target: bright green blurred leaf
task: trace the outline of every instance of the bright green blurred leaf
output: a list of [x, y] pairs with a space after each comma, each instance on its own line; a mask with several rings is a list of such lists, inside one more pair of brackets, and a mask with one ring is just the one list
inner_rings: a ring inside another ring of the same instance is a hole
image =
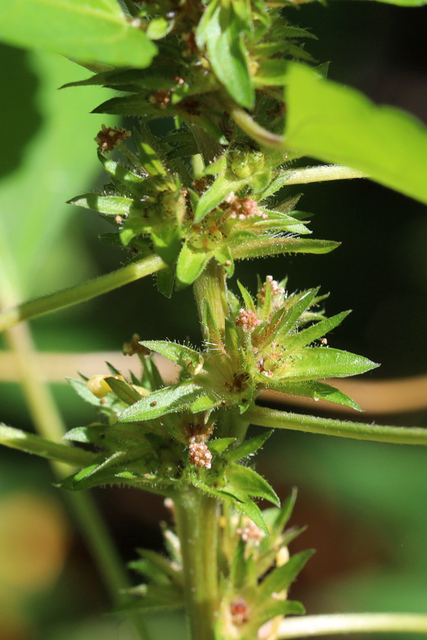
[[[70, 270], [62, 248], [54, 263], [56, 241], [68, 218], [75, 213], [72, 207], [65, 205], [65, 200], [87, 185], [97, 170], [96, 145], [93, 139], [103, 123], [110, 125], [116, 123], [112, 117], [90, 115], [89, 111], [99, 100], [101, 89], [88, 87], [83, 92], [78, 89], [56, 91], [65, 80], [84, 78], [88, 72], [56, 55], [48, 53], [28, 53], [2, 45], [0, 49], [0, 58], [3, 68], [10, 67], [2, 73], [3, 82], [16, 75], [25, 79], [25, 87], [20, 87], [21, 107], [18, 113], [12, 95], [2, 102], [1, 113], [2, 121], [11, 123], [3, 131], [4, 149], [11, 149], [10, 158], [16, 158], [7, 174], [4, 170], [0, 179], [0, 235], [14, 259], [18, 279], [26, 296], [46, 292], [46, 287], [53, 288], [75, 284], [80, 278], [89, 276], [83, 254]], [[32, 123], [18, 151], [16, 146], [20, 130]], [[31, 78], [31, 92], [27, 89]]]
[[289, 147], [309, 156], [328, 162], [334, 162], [350, 166], [364, 172], [375, 181], [427, 203], [427, 129], [411, 115], [393, 107], [373, 105], [362, 93], [319, 77], [317, 73], [302, 65], [294, 64], [289, 67], [287, 79], [286, 101], [287, 107], [286, 142]]
[[24, 47], [54, 51], [83, 63], [97, 63], [121, 66], [147, 67], [156, 53], [156, 47], [143, 32], [128, 20], [116, 0], [63, 0], [55, 2], [51, 0], [11, 0], [0, 5], [0, 38], [11, 44]]

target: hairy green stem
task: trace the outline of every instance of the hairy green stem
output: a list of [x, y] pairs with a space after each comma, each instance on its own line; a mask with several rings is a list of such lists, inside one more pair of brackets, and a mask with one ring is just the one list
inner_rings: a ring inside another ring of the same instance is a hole
[[0, 444], [8, 447], [13, 448], [53, 460], [74, 466], [85, 466], [91, 464], [97, 455], [78, 447], [73, 447], [46, 439], [39, 436], [18, 429], [12, 428], [0, 423]]
[[253, 424], [269, 428], [279, 428], [340, 437], [389, 443], [415, 445], [427, 445], [427, 429], [413, 427], [409, 428], [359, 423], [284, 412], [263, 407], [253, 406], [245, 414], [245, 418]]
[[306, 167], [299, 169], [284, 172], [288, 177], [285, 184], [287, 186], [297, 184], [307, 184], [317, 182], [361, 178], [366, 178], [367, 176], [363, 172], [341, 165], [318, 165], [316, 166]]
[[278, 638], [285, 639], [323, 635], [369, 632], [419, 633], [427, 634], [427, 615], [376, 613], [340, 614], [306, 616], [299, 618], [286, 618], [281, 624], [279, 629]]
[[190, 487], [186, 491], [180, 494], [174, 500], [176, 515], [177, 532], [180, 540], [183, 564], [187, 613], [191, 630], [192, 640], [214, 640], [215, 636], [214, 628], [217, 610], [219, 605], [218, 564], [217, 558], [218, 550], [218, 521], [219, 511], [217, 501]]
[[285, 152], [289, 151], [284, 137], [273, 133], [259, 125], [247, 112], [229, 99], [224, 99], [223, 102], [225, 107], [233, 120], [246, 134], [262, 146]]
[[199, 313], [204, 339], [207, 340], [209, 335], [208, 327], [203, 326], [203, 314], [205, 302], [209, 302], [213, 317], [221, 334], [224, 334], [225, 328], [225, 319], [228, 314], [228, 310], [226, 296], [226, 280], [224, 268], [215, 259], [211, 259], [201, 276], [197, 279], [194, 285], [194, 292]]
[[131, 263], [124, 267], [115, 271], [86, 282], [52, 294], [47, 295], [31, 301], [26, 302], [5, 310], [0, 315], [0, 332], [11, 327], [21, 321], [47, 314], [91, 299], [163, 269], [167, 266], [159, 256], [151, 255], [139, 261]]

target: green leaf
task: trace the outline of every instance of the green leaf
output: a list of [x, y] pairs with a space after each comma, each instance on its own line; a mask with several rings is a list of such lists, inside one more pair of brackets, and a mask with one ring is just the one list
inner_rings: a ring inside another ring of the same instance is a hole
[[263, 445], [269, 438], [272, 434], [273, 430], [262, 433], [254, 438], [246, 440], [238, 446], [229, 450], [224, 456], [229, 462], [233, 462], [252, 455], [256, 453]]
[[[56, 88], [71, 74], [76, 78], [84, 77], [88, 71], [55, 54], [40, 51], [26, 52], [2, 44], [0, 51], [1, 84], [5, 87], [2, 108], [2, 147], [9, 150], [3, 154], [0, 169], [1, 174], [0, 209], [5, 214], [0, 216], [0, 243], [4, 242], [11, 254], [14, 265], [7, 265], [7, 277], [11, 277], [14, 268], [19, 282], [20, 298], [37, 297], [48, 291], [56, 291], [90, 278], [88, 259], [80, 251], [78, 260], [74, 259], [79, 245], [73, 234], [67, 233], [59, 238], [74, 210], [63, 201], [82, 190], [88, 189], [98, 170], [93, 138], [103, 122], [108, 126], [116, 124], [110, 117], [90, 116], [90, 108], [100, 100], [101, 88], [89, 87], [83, 92], [78, 91], [60, 92]], [[2, 247], [0, 253], [3, 263], [8, 252]], [[10, 2], [2, 2], [2, 7], [11, 6]]]
[[[172, 564], [167, 558], [152, 550], [146, 549], [138, 549], [138, 552], [146, 562], [155, 567], [162, 573], [178, 585], [182, 585], [183, 579], [182, 571]], [[138, 560], [133, 563], [130, 563], [130, 567], [133, 564], [137, 564]]]
[[230, 239], [230, 248], [234, 259], [246, 259], [286, 253], [303, 253], [322, 254], [329, 253], [340, 245], [340, 243], [326, 240], [316, 240], [273, 236], [262, 238], [248, 239], [245, 243], [239, 242], [233, 238]]
[[240, 493], [261, 498], [268, 500], [277, 506], [280, 506], [280, 500], [275, 492], [268, 482], [252, 469], [232, 462], [227, 468], [227, 485], [224, 489], [234, 494], [235, 490], [239, 491], [236, 495]]
[[85, 401], [95, 406], [101, 406], [101, 402], [99, 398], [98, 398], [89, 390], [85, 381], [80, 380], [76, 380], [67, 378], [67, 381], [79, 396]]
[[281, 615], [303, 615], [306, 611], [304, 606], [299, 601], [283, 600], [278, 599], [276, 600], [272, 600], [270, 604], [264, 603], [260, 604], [257, 621], [261, 625], [269, 620]]
[[95, 458], [95, 454], [84, 450], [63, 444], [50, 441], [39, 436], [22, 431], [5, 425], [0, 422], [0, 445], [2, 445], [53, 460], [69, 464], [73, 466], [79, 466], [88, 464]]
[[283, 343], [287, 351], [291, 353], [293, 351], [307, 345], [320, 338], [337, 326], [339, 325], [350, 312], [349, 310], [338, 314], [330, 318], [325, 319], [312, 325], [306, 329], [292, 335]]
[[278, 331], [281, 337], [285, 336], [294, 329], [304, 312], [313, 305], [320, 287], [315, 287], [317, 288], [307, 290], [293, 295], [287, 302], [289, 309], [283, 316], [279, 326]]
[[132, 588], [124, 592], [137, 597], [135, 608], [143, 611], [158, 610], [174, 608], [180, 608], [185, 606], [184, 596], [182, 590], [175, 585], [161, 585], [153, 584], [147, 585], [143, 584]]
[[423, 6], [427, 4], [426, 0], [378, 0], [376, 1], [405, 7], [419, 7]]
[[13, 0], [0, 5], [0, 38], [9, 43], [23, 47], [48, 50], [56, 52], [83, 63], [97, 63], [121, 66], [148, 67], [158, 50], [142, 31], [127, 18], [116, 0], [62, 0], [56, 3], [49, 0]]
[[162, 270], [157, 273], [157, 285], [159, 292], [168, 298], [171, 298], [173, 291], [175, 283], [175, 269], [170, 267]]
[[198, 249], [194, 249], [187, 240], [184, 244], [178, 257], [176, 273], [178, 282], [183, 286], [187, 286], [193, 283], [201, 274], [204, 270], [208, 262], [212, 256], [212, 251], [208, 252]]
[[141, 399], [141, 394], [133, 387], [125, 381], [116, 378], [111, 376], [105, 379], [107, 383], [111, 388], [118, 398], [128, 405], [131, 405]]
[[344, 377], [363, 373], [379, 366], [378, 364], [373, 362], [366, 358], [348, 352], [330, 348], [316, 347], [309, 347], [301, 349], [298, 353], [291, 356], [291, 360], [289, 364], [289, 373], [285, 373], [282, 379], [293, 378], [300, 380], [307, 380], [319, 378], [323, 378]]
[[254, 302], [251, 296], [247, 290], [240, 282], [241, 281], [237, 281], [238, 286], [244, 302], [246, 309], [252, 311], [255, 315], [256, 311], [256, 310]]
[[209, 450], [213, 453], [219, 454], [226, 450], [226, 449], [237, 440], [233, 437], [228, 437], [226, 438], [220, 438], [210, 441], [209, 442]]
[[150, 420], [169, 413], [176, 412], [189, 407], [203, 392], [202, 388], [193, 384], [177, 384], [154, 392], [132, 405], [121, 414], [119, 420], [120, 423], [135, 422]]
[[297, 496], [297, 489], [293, 488], [291, 493], [289, 497], [284, 501], [275, 519], [274, 524], [274, 530], [280, 533], [284, 528], [291, 517], [296, 500]]
[[[101, 196], [95, 193], [87, 193], [69, 200], [68, 203], [112, 216], [121, 215], [125, 216], [129, 214], [132, 206], [135, 210], [135, 201], [129, 198], [114, 196]], [[140, 209], [142, 214], [143, 209]]]
[[209, 410], [218, 405], [218, 400], [215, 401], [205, 395], [198, 398], [195, 402], [191, 404], [190, 409], [191, 413], [197, 413]]
[[358, 411], [363, 411], [355, 401], [339, 390], [329, 385], [316, 381], [291, 382], [278, 380], [278, 381], [271, 380], [271, 386], [269, 382], [268, 387], [286, 394], [313, 398], [316, 400], [324, 400], [352, 408]]
[[307, 550], [294, 555], [283, 565], [273, 570], [265, 579], [261, 584], [260, 589], [260, 601], [264, 602], [270, 599], [273, 593], [279, 593], [288, 588], [302, 569], [308, 560], [313, 554], [315, 550]]
[[346, 165], [364, 172], [371, 178], [384, 185], [427, 203], [427, 128], [409, 114], [393, 107], [377, 106], [357, 91], [319, 77], [317, 73], [302, 65], [292, 63], [287, 78], [286, 102], [287, 106], [286, 143], [288, 147], [306, 155], [328, 162], [334, 162]]
[[230, 577], [229, 579], [232, 586], [236, 589], [242, 589], [245, 585], [246, 581], [247, 569], [247, 561], [245, 555], [246, 545], [242, 538], [240, 538], [234, 553], [230, 569]]
[[166, 264], [173, 265], [180, 251], [181, 245], [181, 233], [179, 227], [176, 223], [173, 222], [169, 224], [163, 224], [157, 228], [156, 232], [152, 230], [150, 234], [153, 243], [153, 247], [157, 255], [159, 255]]
[[255, 98], [255, 94], [249, 71], [246, 51], [244, 43], [244, 35], [241, 31], [241, 23], [238, 17], [234, 12], [231, 5], [226, 6], [216, 2], [211, 2], [211, 8], [197, 30], [197, 39], [199, 46], [206, 44], [209, 59], [215, 74], [238, 104], [246, 108], [252, 108]]
[[106, 425], [101, 424], [91, 425], [84, 427], [76, 427], [67, 432], [62, 438], [67, 441], [78, 442], [86, 444], [93, 444], [100, 447], [105, 446], [105, 435]]
[[191, 368], [196, 369], [203, 363], [203, 358], [199, 352], [185, 345], [167, 341], [143, 341], [141, 344], [151, 350], [165, 357], [185, 369], [191, 373]]

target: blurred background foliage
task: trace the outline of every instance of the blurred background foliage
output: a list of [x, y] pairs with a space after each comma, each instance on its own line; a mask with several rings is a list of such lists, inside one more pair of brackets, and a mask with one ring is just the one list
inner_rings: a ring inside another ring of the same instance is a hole
[[[318, 551], [292, 589], [292, 597], [304, 601], [308, 612], [401, 611], [427, 613], [427, 475], [425, 449], [355, 442], [288, 432], [276, 433], [260, 455], [260, 468], [284, 498], [293, 485], [300, 489], [293, 523], [309, 527], [293, 549], [315, 547]], [[91, 188], [100, 189], [105, 178], [100, 175], [93, 139], [102, 123], [113, 124], [113, 119], [88, 114], [106, 95], [106, 91], [87, 87], [56, 91], [62, 84], [89, 76], [87, 71], [60, 57], [0, 46], [2, 149], [0, 156], [0, 243], [3, 262], [8, 262], [8, 273], [23, 299], [51, 292], [117, 268], [127, 256], [97, 241], [107, 225], [92, 213], [63, 204], [68, 199]], [[352, 307], [353, 313], [328, 341], [337, 347], [354, 351], [382, 363], [382, 368], [364, 377], [366, 381], [427, 373], [427, 342], [425, 334], [427, 315], [427, 218], [425, 206], [367, 181], [307, 185], [300, 208], [311, 213], [314, 237], [340, 240], [343, 246], [327, 256], [298, 256], [238, 264], [237, 277], [254, 291], [256, 274], [289, 277], [290, 290], [320, 285], [332, 294], [325, 307], [329, 315]], [[130, 640], [133, 634], [120, 617], [101, 615], [111, 606], [83, 541], [76, 532], [63, 496], [53, 485], [54, 479], [46, 462], [3, 449], [0, 453], [0, 640]], [[427, 51], [425, 44], [427, 9], [409, 9], [357, 2], [314, 5], [288, 10], [291, 21], [312, 29], [319, 38], [309, 49], [320, 61], [331, 60], [330, 77], [363, 90], [373, 101], [405, 107], [427, 123]], [[169, 302], [158, 293], [151, 277], [86, 304], [31, 322], [38, 348], [43, 352], [72, 353], [119, 350], [135, 331], [147, 339], [177, 339], [199, 344], [200, 336], [191, 290], [182, 291]], [[130, 489], [107, 489], [94, 492], [125, 562], [133, 559], [137, 545], [156, 548], [160, 545], [158, 521], [169, 517], [159, 499]], [[33, 428], [20, 391], [3, 359], [0, 368], [1, 421], [29, 431]], [[94, 420], [94, 414], [60, 381], [52, 387], [69, 428]], [[179, 613], [168, 619], [159, 614], [148, 621], [154, 638], [185, 636]], [[368, 421], [427, 426], [427, 411], [388, 416], [366, 415]], [[89, 376], [103, 371], [87, 369], [81, 372]]]

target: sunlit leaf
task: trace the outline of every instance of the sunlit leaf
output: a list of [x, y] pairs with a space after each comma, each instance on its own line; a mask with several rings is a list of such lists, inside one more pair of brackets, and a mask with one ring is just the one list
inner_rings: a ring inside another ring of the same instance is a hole
[[127, 18], [116, 0], [64, 0], [58, 3], [47, 0], [14, 0], [0, 5], [0, 38], [11, 44], [30, 48], [45, 49], [59, 53], [83, 63], [99, 63], [120, 66], [131, 65], [135, 67], [147, 67], [158, 50], [141, 29]]
[[393, 107], [375, 105], [359, 92], [322, 78], [315, 71], [298, 64], [291, 64], [287, 78], [286, 102], [287, 106], [286, 143], [290, 148], [306, 155], [328, 162], [340, 163], [365, 172], [369, 177], [384, 185], [427, 203], [427, 128], [408, 113]]
[[199, 386], [192, 384], [178, 384], [154, 392], [132, 405], [120, 415], [120, 422], [136, 422], [154, 419], [154, 418], [189, 407], [199, 396], [203, 394], [203, 390]]

